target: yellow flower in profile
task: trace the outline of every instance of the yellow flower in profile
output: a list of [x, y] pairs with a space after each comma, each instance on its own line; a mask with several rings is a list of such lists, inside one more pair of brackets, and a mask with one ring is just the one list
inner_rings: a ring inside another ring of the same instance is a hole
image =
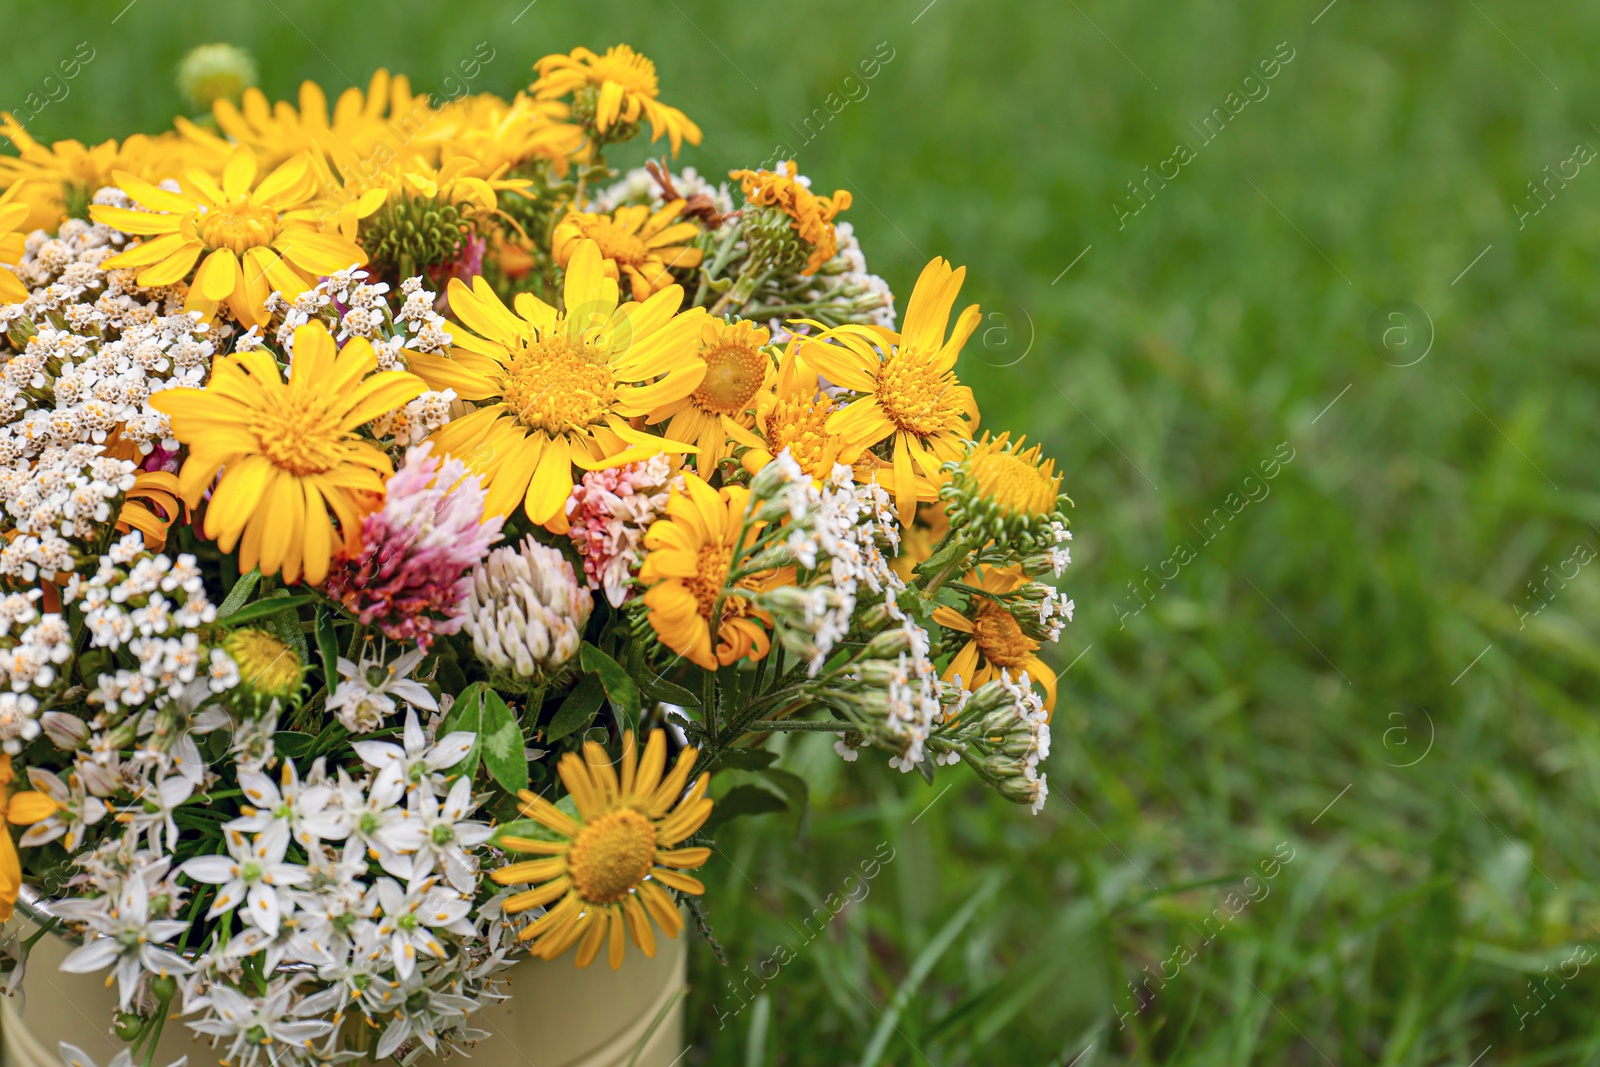
[[701, 232], [693, 222], [673, 222], [687, 202], [678, 198], [653, 213], [644, 205], [623, 206], [610, 214], [569, 212], [557, 226], [552, 237], [552, 254], [557, 266], [565, 267], [579, 242], [585, 239], [596, 241], [604, 258], [606, 274], [620, 283], [626, 274], [634, 300], [642, 301], [674, 282], [670, 269], [698, 267], [703, 257], [703, 250], [683, 244]]
[[951, 481], [941, 492], [948, 504], [951, 519], [968, 537], [979, 541], [992, 539], [1024, 549], [1034, 546], [1054, 525], [1068, 522], [1061, 506], [1071, 502], [1060, 493], [1062, 477], [1055, 470], [1054, 461], [1043, 456], [1041, 445], [1025, 448], [1025, 437], [1012, 441], [1007, 431], [994, 438], [985, 433], [982, 439], [972, 442], [966, 456], [953, 466]]
[[205, 389], [169, 389], [151, 398], [150, 405], [170, 417], [173, 434], [189, 451], [178, 480], [185, 501], [194, 508], [220, 469], [221, 475], [205, 510], [204, 533], [228, 553], [238, 544], [241, 572], [259, 567], [265, 575], [282, 571], [284, 581], [318, 585], [325, 581], [334, 553], [358, 551], [361, 519], [380, 502], [393, 465], [383, 452], [356, 433], [365, 423], [418, 397], [426, 387], [421, 378], [403, 371], [376, 372], [377, 358], [369, 342], [357, 337], [338, 350], [325, 326], [314, 321], [295, 330], [292, 371], [285, 383], [273, 354], [263, 349], [218, 358]]
[[545, 56], [534, 65], [539, 76], [529, 89], [538, 100], [555, 99], [585, 88], [595, 89], [594, 126], [599, 133], [644, 119], [650, 123], [653, 143], [666, 133], [675, 156], [684, 140], [695, 146], [701, 142], [702, 130], [681, 111], [657, 100], [659, 88], [654, 62], [625, 45], [616, 45], [601, 56], [582, 46], [569, 53]]
[[[747, 448], [740, 461], [749, 473], [757, 473], [786, 449], [805, 473], [818, 480], [828, 477], [837, 463], [855, 467], [862, 461], [864, 448], [847, 437], [829, 430], [829, 420], [839, 405], [822, 390], [817, 371], [805, 361], [800, 349], [809, 339], [797, 335], [791, 339], [779, 361], [776, 377], [755, 397], [753, 418], [746, 424], [726, 417], [722, 423], [732, 441]], [[858, 481], [865, 472], [857, 470]]]
[[201, 312], [209, 321], [224, 302], [242, 326], [266, 325], [265, 300], [275, 288], [291, 300], [310, 286], [308, 280], [367, 262], [366, 254], [350, 240], [300, 225], [285, 225], [284, 214], [309, 202], [319, 190], [308, 156], [300, 155], [283, 164], [257, 184], [257, 160], [251, 149], [241, 145], [232, 150], [219, 184], [197, 168], [184, 171], [180, 192], [170, 192], [124, 171], [115, 173], [116, 185], [149, 211], [97, 205], [90, 208], [91, 219], [127, 233], [154, 237], [103, 262], [104, 269], [141, 268], [137, 280], [141, 286], [172, 285], [184, 280], [199, 259], [184, 309]]
[[605, 945], [612, 970], [623, 962], [626, 934], [647, 957], [655, 956], [655, 938], [651, 918], [674, 940], [683, 927], [676, 903], [667, 888], [696, 896], [705, 892], [702, 882], [680, 871], [701, 867], [712, 853], [708, 847], [674, 848], [702, 827], [714, 805], [706, 795], [710, 775], [703, 772], [685, 795], [684, 789], [699, 752], [685, 748], [665, 779], [666, 738], [660, 729], [653, 730], [640, 760], [631, 729], [623, 737], [620, 778], [604, 748], [594, 742], [585, 742], [582, 755], [566, 753], [557, 770], [578, 811], [575, 818], [531, 791], [519, 791], [521, 813], [555, 834], [555, 840], [502, 836], [499, 844], [508, 851], [538, 855], [542, 858], [512, 863], [490, 873], [496, 884], [532, 886], [505, 899], [504, 910], [512, 915], [544, 904], [546, 912], [519, 933], [534, 955], [550, 961], [577, 944], [576, 966], [587, 967]]
[[670, 439], [693, 442], [698, 446], [697, 469], [703, 478], [711, 479], [723, 457], [729, 454], [727, 423], [746, 428], [752, 425], [754, 400], [774, 379], [773, 361], [764, 348], [770, 339], [770, 331], [745, 321], [730, 322], [712, 318], [703, 325], [699, 341], [699, 356], [706, 366], [705, 378], [689, 396], [652, 411], [646, 418], [652, 424], [669, 418], [664, 433]]
[[565, 276], [562, 312], [527, 293], [517, 295], [514, 315], [480, 276], [470, 288], [453, 278], [447, 291], [451, 310], [464, 326], [452, 324], [453, 348], [449, 356], [408, 352], [409, 368], [435, 389], [452, 388], [461, 399], [479, 403], [478, 409], [447, 424], [431, 436], [436, 452], [458, 456], [480, 475], [486, 486], [485, 515], [507, 515], [520, 503], [531, 521], [559, 534], [567, 530], [565, 504], [574, 484], [572, 466], [591, 471], [645, 459], [658, 453], [694, 453], [695, 445], [664, 439], [636, 429], [627, 421], [687, 395], [700, 385], [706, 370], [694, 344], [707, 313], [698, 308], [679, 314], [683, 289], [671, 285], [642, 303], [619, 304], [617, 282], [606, 275], [597, 244], [583, 240], [574, 251]]
[[10, 755], [0, 753], [0, 922], [10, 921], [22, 883], [20, 859], [7, 827], [31, 825], [57, 813], [58, 805], [48, 794], [31, 791], [12, 793], [11, 786], [14, 776]]
[[[726, 593], [731, 575], [749, 561], [745, 558], [734, 559], [750, 492], [741, 486], [724, 487], [720, 492], [691, 472], [683, 472], [684, 490], [673, 489], [667, 505], [667, 517], [652, 523], [643, 540], [648, 553], [638, 575], [641, 583], [650, 587], [644, 595], [649, 622], [662, 644], [709, 671], [745, 658], [760, 660], [769, 652], [771, 618], [744, 595]], [[760, 572], [737, 579], [733, 587], [753, 593], [793, 582], [793, 568]], [[759, 524], [753, 522], [746, 538], [752, 541]], [[714, 641], [711, 627], [714, 614], [718, 623]]]
[[889, 440], [893, 450], [889, 481], [902, 524], [910, 523], [918, 500], [932, 500], [944, 479], [942, 464], [961, 459], [979, 416], [972, 389], [959, 383], [953, 371], [959, 352], [981, 318], [976, 304], [962, 311], [948, 340], [945, 336], [951, 310], [965, 276], [965, 268], [954, 269], [943, 258], [931, 261], [918, 278], [899, 334], [879, 327], [850, 324], [824, 330], [817, 343], [806, 347], [806, 356], [829, 381], [860, 395], [829, 419], [828, 430], [846, 435], [868, 447]]
[[847, 190], [837, 190], [832, 197], [816, 196], [796, 178], [797, 164], [788, 160], [778, 171], [742, 170], [730, 172], [730, 177], [740, 180], [742, 192], [752, 206], [775, 206], [790, 216], [792, 228], [811, 249], [803, 274], [810, 275], [835, 256], [838, 250], [833, 221], [839, 213], [849, 208], [853, 198]]
[[[980, 593], [973, 593], [965, 614], [946, 605], [936, 608], [931, 618], [941, 625], [971, 636], [952, 659], [943, 676], [947, 681], [959, 677], [964, 688], [972, 692], [1005, 671], [1017, 682], [1025, 670], [1031, 681], [1039, 683], [1045, 691], [1045, 708], [1053, 712], [1057, 696], [1057, 675], [1036, 655], [1040, 643], [1027, 636], [1011, 613], [1003, 604]], [[988, 593], [1003, 594], [1014, 591], [1026, 580], [1019, 567], [1003, 568], [986, 567], [968, 576], [966, 584]]]

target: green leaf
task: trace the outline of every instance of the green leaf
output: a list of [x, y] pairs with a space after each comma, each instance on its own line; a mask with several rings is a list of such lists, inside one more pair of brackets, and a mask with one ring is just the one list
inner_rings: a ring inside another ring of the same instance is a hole
[[593, 644], [585, 642], [580, 652], [580, 662], [585, 671], [593, 672], [600, 680], [620, 723], [624, 729], [637, 731], [640, 717], [641, 699], [639, 687], [623, 668], [609, 655]]
[[484, 689], [481, 734], [482, 759], [491, 776], [508, 792], [514, 794], [528, 785], [528, 768], [525, 750], [526, 744], [514, 712], [493, 689]]
[[333, 613], [321, 610], [317, 617], [315, 631], [316, 642], [323, 665], [325, 684], [331, 694], [339, 678], [337, 666], [338, 648]]
[[605, 696], [603, 684], [596, 675], [588, 674], [583, 677], [557, 710], [545, 732], [544, 740], [549, 743], [560, 739], [574, 732], [588, 727], [596, 715]]
[[218, 608], [217, 618], [219, 622], [227, 618], [244, 605], [261, 580], [262, 575], [258, 568], [247, 574], [240, 576]]
[[768, 789], [753, 784], [741, 784], [733, 787], [723, 797], [716, 799], [712, 812], [704, 825], [703, 831], [708, 834], [737, 817], [785, 811], [789, 808], [784, 799]]
[[438, 732], [439, 737], [458, 731], [468, 731], [474, 735], [472, 747], [462, 761], [450, 769], [451, 774], [464, 774], [470, 777], [475, 774], [483, 748], [482, 725], [483, 693], [488, 689], [484, 683], [478, 682], [470, 685], [460, 694], [441, 723]]
[[790, 811], [796, 814], [796, 837], [803, 836], [809, 828], [809, 786], [804, 778], [789, 771], [773, 767], [768, 767], [759, 772], [783, 794]]
[[718, 757], [718, 767], [730, 769], [756, 771], [764, 770], [778, 758], [776, 753], [762, 749], [731, 748], [723, 751]]
[[690, 690], [652, 674], [649, 679], [639, 684], [643, 693], [653, 701], [670, 704], [686, 708], [695, 708], [699, 706], [700, 698]]
[[293, 759], [298, 759], [310, 751], [314, 739], [311, 735], [299, 732], [285, 731], [278, 731], [273, 735], [274, 749], [278, 755]]
[[[228, 615], [226, 625], [233, 626], [272, 616], [285, 611], [289, 611], [313, 600], [314, 596], [301, 594], [266, 598], [239, 608]], [[219, 621], [223, 621], [219, 610]]]

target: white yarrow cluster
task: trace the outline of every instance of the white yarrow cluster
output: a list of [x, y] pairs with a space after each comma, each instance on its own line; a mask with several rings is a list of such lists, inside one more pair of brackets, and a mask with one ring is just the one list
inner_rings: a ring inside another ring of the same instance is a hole
[[781, 587], [759, 598], [761, 606], [775, 615], [780, 639], [793, 653], [807, 657], [809, 674], [815, 678], [839, 640], [851, 632], [862, 590], [891, 599], [905, 585], [893, 571], [883, 546], [893, 550], [899, 545], [900, 531], [889, 494], [875, 481], [856, 485], [850, 467], [837, 464], [826, 481], [818, 486], [784, 450], [752, 483], [753, 494], [765, 513], [787, 514], [789, 521], [783, 547], [787, 558], [812, 577], [807, 583]]

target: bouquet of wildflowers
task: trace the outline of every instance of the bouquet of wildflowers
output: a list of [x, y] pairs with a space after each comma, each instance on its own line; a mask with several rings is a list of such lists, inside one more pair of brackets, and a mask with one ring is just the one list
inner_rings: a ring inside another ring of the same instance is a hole
[[791, 162], [713, 182], [665, 163], [618, 174], [604, 153], [637, 136], [698, 144], [700, 128], [659, 99], [653, 64], [621, 46], [545, 57], [517, 96], [421, 96], [384, 71], [330, 105], [310, 82], [293, 104], [227, 88], [227, 52], [201, 63], [218, 94], [205, 121], [95, 146], [38, 143], [8, 114], [0, 178], [0, 918], [16, 905], [75, 945], [63, 969], [106, 974], [121, 1002], [111, 1026], [145, 1064], [165, 1026], [187, 1026], [235, 1064], [415, 1057], [475, 1042], [474, 1011], [507, 995], [501, 977], [521, 953], [611, 964], [679, 933], [709, 853], [710, 771], [770, 772], [775, 794], [804, 802], [761, 744], [779, 731], [827, 731], [846, 761], [875, 750], [906, 773], [964, 762], [1008, 799], [1040, 809], [1057, 679], [1037, 654], [1073, 614], [1052, 583], [1069, 561], [1061, 480], [1037, 446], [985, 432], [956, 364], [979, 310], [953, 312], [965, 272], [935, 259], [916, 282], [902, 318], [843, 220], [849, 193], [819, 196]]

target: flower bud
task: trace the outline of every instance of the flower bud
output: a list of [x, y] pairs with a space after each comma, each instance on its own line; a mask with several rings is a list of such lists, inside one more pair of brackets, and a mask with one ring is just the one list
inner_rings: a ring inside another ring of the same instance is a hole
[[91, 732], [87, 723], [73, 714], [56, 711], [47, 711], [42, 714], [40, 721], [44, 733], [58, 747], [67, 751], [74, 751], [87, 742]]
[[177, 72], [177, 88], [187, 104], [198, 111], [208, 111], [216, 99], [225, 98], [238, 104], [245, 90], [257, 84], [257, 68], [254, 60], [248, 52], [226, 42], [197, 46], [187, 53], [179, 64]]
[[[805, 474], [786, 448], [752, 478], [749, 486], [752, 502], [765, 502], [780, 494], [789, 486], [806, 478]], [[784, 507], [775, 518], [787, 511], [787, 503]]]

